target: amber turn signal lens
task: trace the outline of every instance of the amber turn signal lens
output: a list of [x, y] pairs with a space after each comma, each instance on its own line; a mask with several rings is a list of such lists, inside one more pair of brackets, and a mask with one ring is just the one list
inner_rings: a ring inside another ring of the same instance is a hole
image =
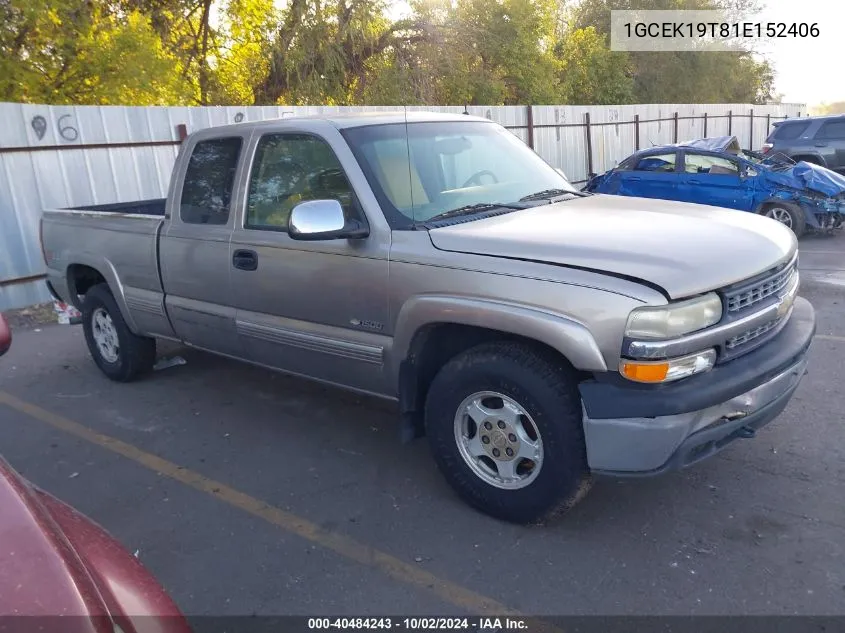
[[714, 366], [716, 358], [716, 349], [710, 349], [683, 357], [659, 361], [638, 361], [623, 359], [619, 366], [621, 374], [629, 380], [646, 383], [659, 383], [675, 381], [696, 374], [710, 370]]
[[670, 366], [668, 362], [664, 363], [654, 364], [648, 363], [624, 362], [622, 365], [622, 372], [628, 379], [640, 382], [663, 382], [666, 378], [668, 374]]

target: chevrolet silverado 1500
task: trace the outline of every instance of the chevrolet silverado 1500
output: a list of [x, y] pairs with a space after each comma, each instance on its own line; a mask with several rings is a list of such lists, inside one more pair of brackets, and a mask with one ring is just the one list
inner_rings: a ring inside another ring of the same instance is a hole
[[467, 116], [400, 113], [273, 120], [206, 129], [190, 135], [180, 150], [166, 199], [46, 211], [42, 221], [42, 244], [53, 295], [80, 308], [87, 345], [96, 364], [111, 379], [128, 382], [153, 368], [158, 338], [397, 401], [404, 438], [427, 436], [439, 469], [467, 503], [494, 516], [518, 522], [536, 521], [569, 507], [587, 491], [592, 474], [649, 475], [683, 467], [715, 453], [734, 439], [750, 437], [784, 409], [804, 374], [815, 323], [813, 307], [798, 296], [797, 243], [789, 229], [768, 218], [697, 205], [577, 192], [561, 175], [499, 124]]

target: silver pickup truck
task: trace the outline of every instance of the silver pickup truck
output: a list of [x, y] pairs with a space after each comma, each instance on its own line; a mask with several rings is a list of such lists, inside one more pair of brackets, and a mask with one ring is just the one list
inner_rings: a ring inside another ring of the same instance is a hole
[[812, 306], [798, 294], [797, 243], [789, 229], [765, 217], [681, 203], [581, 193], [506, 129], [485, 119], [417, 113], [286, 119], [219, 127], [196, 132], [184, 142], [174, 169], [167, 199], [44, 212], [41, 241], [53, 295], [80, 308], [87, 343], [96, 365], [111, 379], [128, 382], [153, 368], [157, 337], [398, 402], [403, 439], [426, 435], [440, 470], [464, 500], [486, 513], [516, 522], [536, 522], [572, 506], [589, 488], [592, 475], [638, 476], [678, 469], [709, 456], [737, 438], [748, 438], [782, 411], [803, 377], [816, 322]]

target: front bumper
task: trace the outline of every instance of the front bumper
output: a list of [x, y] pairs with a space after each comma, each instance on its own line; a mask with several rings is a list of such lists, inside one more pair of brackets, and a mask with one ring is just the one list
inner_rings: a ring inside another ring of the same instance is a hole
[[585, 382], [580, 386], [584, 411], [584, 427], [589, 467], [596, 473], [632, 476], [652, 475], [685, 467], [715, 453], [735, 439], [753, 436], [756, 430], [771, 421], [782, 412], [806, 372], [808, 351], [815, 331], [815, 316], [812, 306], [805, 299], [797, 298], [791, 317], [781, 332], [757, 350], [715, 368], [707, 373], [672, 384], [656, 386], [633, 384], [618, 376]]

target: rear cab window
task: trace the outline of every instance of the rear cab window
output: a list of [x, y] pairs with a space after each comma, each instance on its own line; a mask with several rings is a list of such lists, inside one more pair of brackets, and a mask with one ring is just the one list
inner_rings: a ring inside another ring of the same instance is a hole
[[183, 223], [192, 224], [223, 225], [228, 223], [234, 185], [242, 144], [242, 138], [238, 136], [212, 139], [197, 142], [193, 149], [186, 170], [180, 200], [180, 218]]

